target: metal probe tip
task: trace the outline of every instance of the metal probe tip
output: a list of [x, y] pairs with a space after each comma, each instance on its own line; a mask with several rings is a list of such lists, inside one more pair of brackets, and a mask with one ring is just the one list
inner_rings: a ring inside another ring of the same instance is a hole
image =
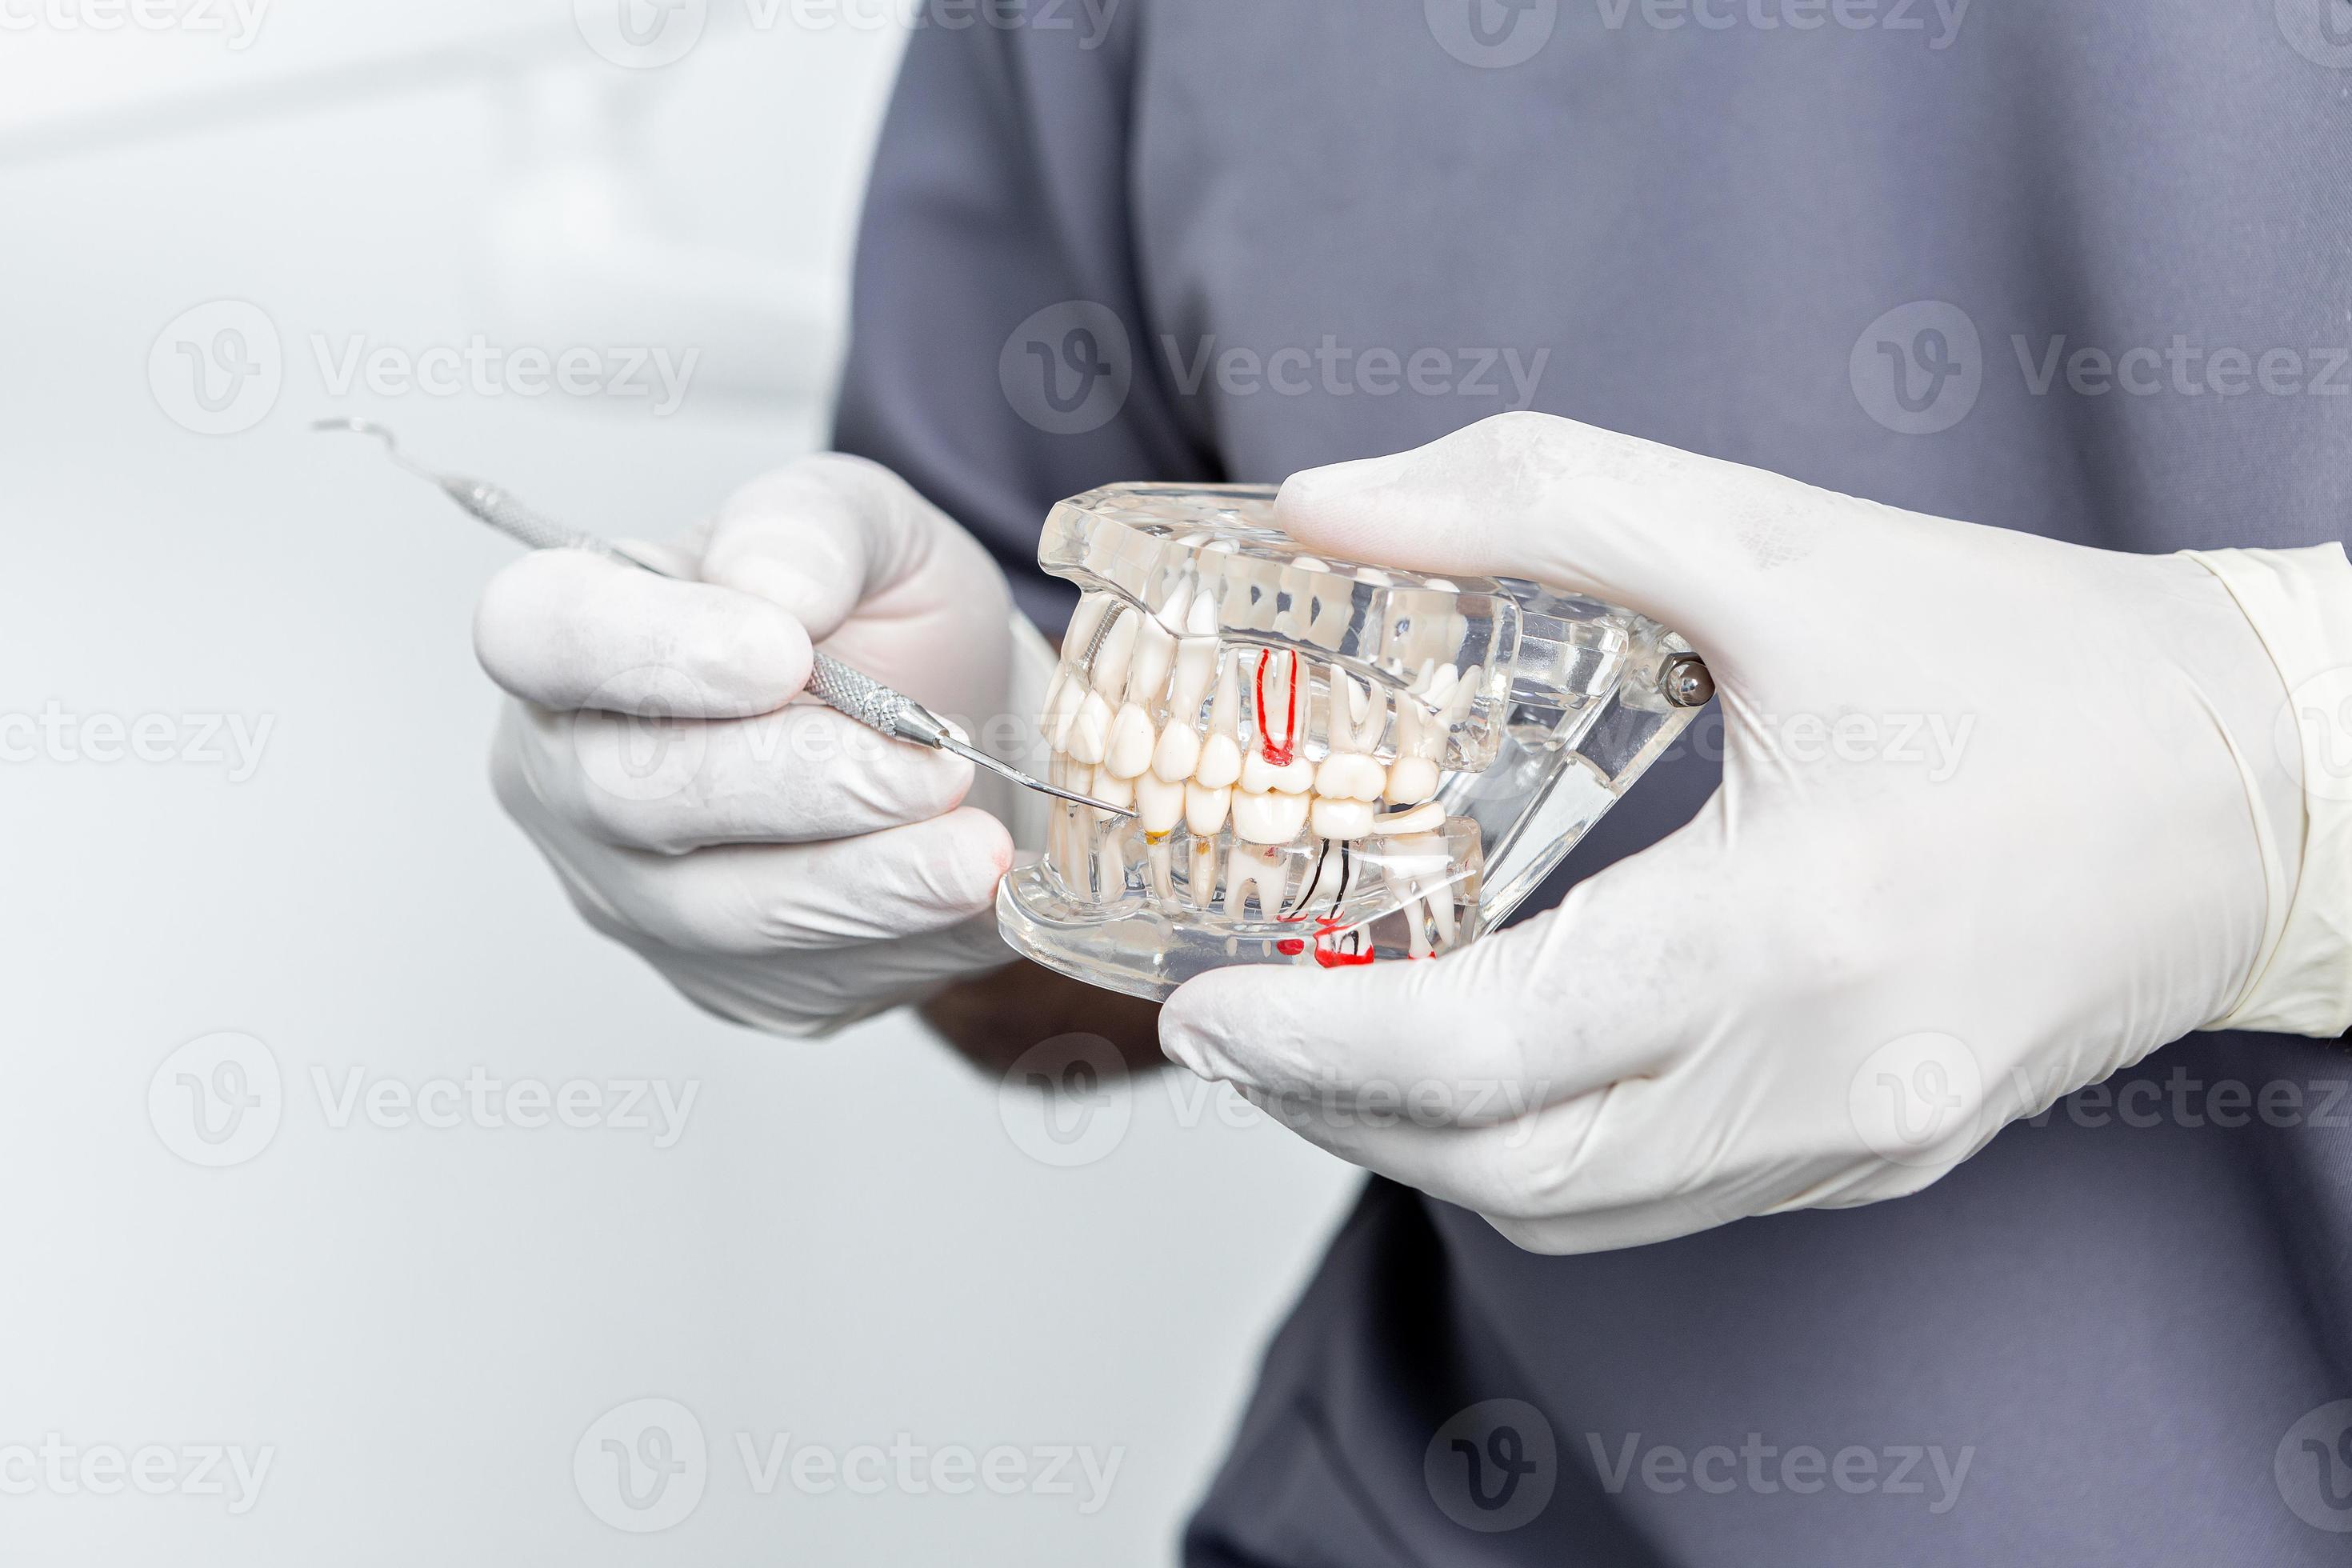
[[1087, 806], [1118, 817], [1132, 817], [1138, 815], [1133, 809], [1119, 807], [1096, 798], [1039, 780], [1011, 765], [955, 740], [951, 735], [943, 735], [940, 742], [940, 748], [955, 753], [1025, 788], [1074, 804]]

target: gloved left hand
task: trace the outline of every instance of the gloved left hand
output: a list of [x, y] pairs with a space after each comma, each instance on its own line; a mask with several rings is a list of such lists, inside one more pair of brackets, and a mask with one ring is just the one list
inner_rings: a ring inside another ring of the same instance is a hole
[[1345, 1158], [1484, 1215], [1523, 1247], [1559, 1253], [1638, 1245], [1772, 1211], [1861, 1204], [1916, 1191], [1969, 1157], [2002, 1127], [2244, 1005], [2277, 947], [2296, 888], [2305, 824], [2297, 764], [2273, 739], [2287, 692], [2265, 643], [2217, 571], [2196, 559], [2122, 555], [1890, 508], [1539, 415], [1496, 418], [1414, 453], [1297, 475], [1281, 493], [1279, 521], [1318, 552], [1431, 571], [1528, 577], [1638, 609], [1683, 632], [1708, 660], [1724, 703], [1725, 783], [1694, 822], [1652, 848], [1579, 884], [1559, 909], [1442, 959], [1337, 971], [1234, 968], [1192, 981], [1162, 1013], [1163, 1048]]

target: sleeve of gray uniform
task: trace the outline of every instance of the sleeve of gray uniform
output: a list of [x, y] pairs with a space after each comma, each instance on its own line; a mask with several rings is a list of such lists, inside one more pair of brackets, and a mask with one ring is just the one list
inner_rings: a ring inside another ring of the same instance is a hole
[[1134, 58], [1148, 24], [1146, 0], [1128, 0], [1097, 34], [1083, 7], [1024, 9], [1023, 16], [1074, 16], [1074, 27], [928, 26], [913, 32], [878, 146], [857, 242], [851, 336], [835, 426], [835, 446], [889, 466], [978, 536], [1005, 568], [1024, 610], [1051, 632], [1065, 624], [1072, 596], [1037, 573], [1034, 551], [1043, 517], [1055, 500], [1116, 479], [1214, 479], [1214, 459], [1182, 431], [1165, 377], [1155, 371], [1132, 246], [1127, 175]]

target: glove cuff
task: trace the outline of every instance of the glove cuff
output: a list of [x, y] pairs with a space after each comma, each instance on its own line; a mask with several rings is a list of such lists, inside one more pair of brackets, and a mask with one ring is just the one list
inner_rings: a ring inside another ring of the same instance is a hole
[[[2250, 623], [2277, 669], [2286, 699], [2270, 734], [2242, 737], [2247, 745], [2276, 747], [2280, 762], [2299, 772], [2302, 821], [2274, 822], [2249, 778], [2249, 795], [2273, 894], [2264, 943], [2245, 990], [2230, 1011], [2205, 1028], [2254, 1030], [2323, 1037], [2340, 1037], [2352, 1024], [2352, 565], [2341, 544], [2284, 551], [2234, 550], [2182, 552], [2219, 577]], [[2292, 898], [2279, 896], [2291, 872]]]

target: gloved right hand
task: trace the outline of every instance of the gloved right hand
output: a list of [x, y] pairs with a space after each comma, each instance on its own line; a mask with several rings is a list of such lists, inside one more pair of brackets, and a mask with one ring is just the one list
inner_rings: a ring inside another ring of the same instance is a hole
[[893, 474], [859, 459], [821, 455], [755, 480], [678, 546], [630, 548], [695, 581], [675, 582], [583, 552], [543, 552], [515, 562], [488, 584], [477, 613], [476, 648], [486, 671], [512, 696], [494, 745], [493, 775], [499, 800], [546, 856], [590, 924], [640, 953], [692, 1001], [727, 1018], [784, 1036], [815, 1037], [1009, 961], [990, 910], [1014, 850], [1005, 795], [997, 816], [965, 802], [975, 783], [970, 763], [877, 736], [801, 696], [814, 644], [980, 733], [1001, 716], [1035, 710], [1014, 679], [1052, 663], [1040, 638], [1017, 647], [1008, 588], [982, 547]]

